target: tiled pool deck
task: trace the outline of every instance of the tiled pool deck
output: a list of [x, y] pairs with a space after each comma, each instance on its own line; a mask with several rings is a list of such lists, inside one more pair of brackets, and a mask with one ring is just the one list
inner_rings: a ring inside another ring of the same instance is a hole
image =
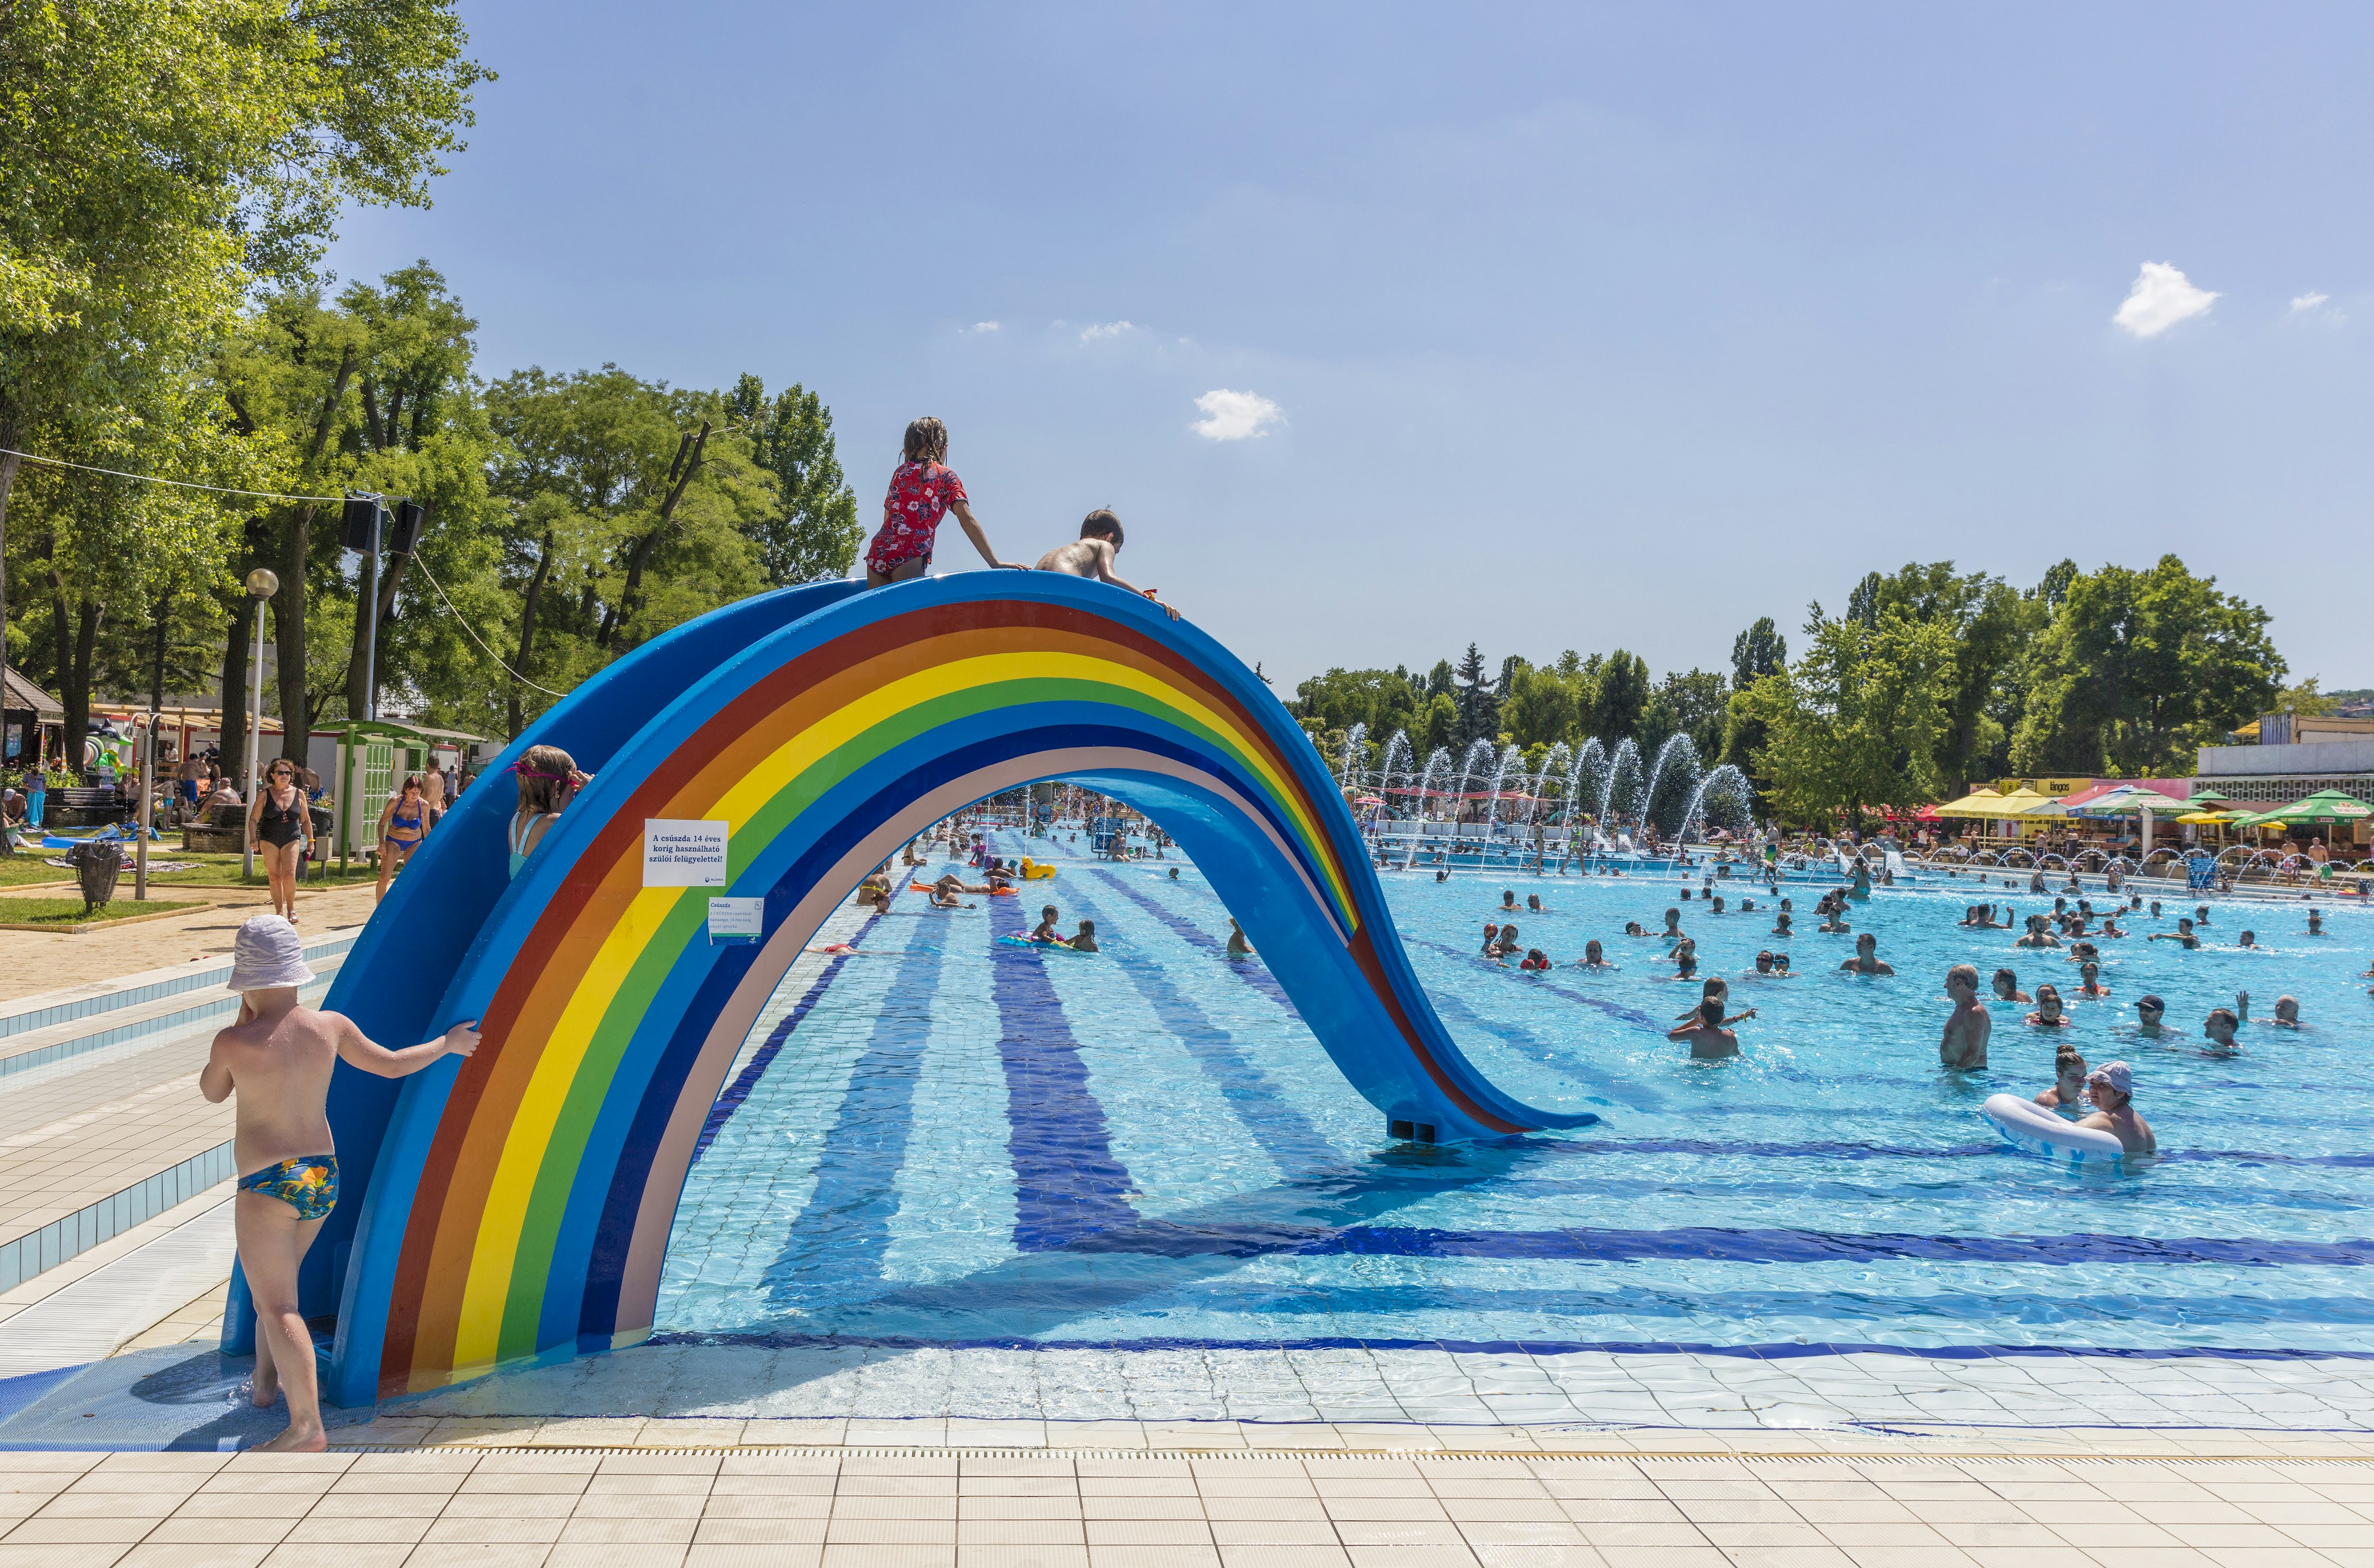
[[456, 1448], [408, 1454], [13, 1456], [0, 1500], [9, 1526], [0, 1561], [26, 1568], [230, 1568], [331, 1562], [350, 1568], [2362, 1568], [2374, 1555], [2374, 1466], [2358, 1459], [2111, 1460], [2033, 1455], [1821, 1454], [1175, 1452], [800, 1449], [654, 1452], [581, 1447], [531, 1452]]

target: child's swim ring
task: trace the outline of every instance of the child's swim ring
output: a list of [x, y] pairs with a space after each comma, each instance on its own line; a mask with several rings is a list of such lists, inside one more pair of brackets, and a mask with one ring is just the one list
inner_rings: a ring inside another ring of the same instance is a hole
[[2122, 1158], [2125, 1151], [2117, 1137], [2105, 1129], [2082, 1128], [2026, 1098], [2008, 1094], [1997, 1094], [1985, 1100], [1980, 1112], [2015, 1148], [2067, 1164], [2115, 1163]]
[[1076, 949], [1064, 942], [1033, 942], [1026, 938], [1010, 936], [1001, 936], [995, 940], [1004, 944], [1033, 952], [1056, 953], [1080, 956], [1090, 956], [1096, 954], [1088, 950]]

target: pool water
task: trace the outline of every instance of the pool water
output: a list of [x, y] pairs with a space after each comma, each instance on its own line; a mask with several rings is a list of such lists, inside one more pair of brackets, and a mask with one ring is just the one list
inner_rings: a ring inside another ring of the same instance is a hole
[[[2015, 950], [2012, 932], [1958, 930], [1963, 907], [1992, 895], [2032, 913], [2051, 902], [1967, 876], [1880, 890], [1850, 917], [1898, 971], [1893, 978], [1839, 975], [1854, 938], [1815, 933], [1811, 905], [1830, 878], [1790, 882], [1798, 933], [1777, 942], [1762, 890], [1723, 883], [1730, 914], [1679, 901], [1680, 877], [1385, 876], [1396, 920], [1442, 1019], [1484, 1072], [1520, 1098], [1603, 1117], [1579, 1132], [1424, 1151], [1384, 1141], [1381, 1116], [1347, 1088], [1263, 965], [1225, 962], [1226, 910], [1191, 865], [1093, 863], [1060, 853], [1060, 876], [966, 913], [930, 914], [907, 894], [815, 983], [751, 1046], [681, 1199], [656, 1324], [663, 1335], [963, 1345], [1604, 1347], [1890, 1346], [2374, 1351], [2366, 1219], [2374, 1093], [2362, 1082], [2374, 918], [2320, 900], [2330, 935], [2305, 935], [2307, 904], [2218, 901], [2204, 951], [2145, 942], [2192, 901], [2103, 946], [2108, 1000], [2072, 1001], [2073, 1027], [2045, 1032], [1998, 1003], [1989, 1071], [1949, 1074], [1936, 1061], [1948, 965], [2013, 965], [2023, 987], [2078, 984], [2063, 953]], [[2063, 1036], [2096, 1063], [2125, 1059], [2164, 1153], [2127, 1168], [2061, 1168], [2008, 1149], [1976, 1112], [1988, 1094], [2045, 1089]], [[1663, 1033], [1699, 995], [1623, 923], [1653, 927], [1678, 907], [1708, 973], [1732, 977], [1742, 1057], [1695, 1063]], [[1542, 895], [1549, 913], [1516, 919], [1566, 968], [1535, 979], [1475, 955], [1502, 887]], [[2204, 1055], [2201, 1019], [2244, 989], [2262, 1019], [2284, 991], [2300, 998], [2308, 1028], [2245, 1027], [2239, 1057]], [[1097, 923], [1101, 956], [1040, 954], [1001, 945], [1049, 902]], [[2139, 1037], [2131, 1002], [2147, 990], [2168, 1000], [2168, 1037]], [[1799, 972], [1784, 980], [1744, 975], [1762, 947], [1785, 947]], [[1621, 968], [1593, 975], [1570, 966], [1594, 936]], [[997, 851], [1050, 858], [1047, 842], [1004, 834]], [[2227, 946], [2249, 925], [2263, 951]]]

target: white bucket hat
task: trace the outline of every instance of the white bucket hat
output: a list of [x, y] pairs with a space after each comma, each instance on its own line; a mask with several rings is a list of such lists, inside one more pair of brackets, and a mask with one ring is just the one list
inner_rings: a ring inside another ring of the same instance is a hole
[[293, 926], [277, 915], [258, 915], [242, 923], [234, 940], [232, 971], [226, 989], [240, 993], [276, 988], [300, 988], [317, 977], [303, 960], [301, 939]]

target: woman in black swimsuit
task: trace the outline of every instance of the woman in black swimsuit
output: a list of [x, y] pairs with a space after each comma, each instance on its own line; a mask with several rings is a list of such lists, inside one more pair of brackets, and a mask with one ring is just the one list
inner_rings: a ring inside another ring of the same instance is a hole
[[264, 783], [248, 810], [248, 843], [264, 862], [275, 913], [296, 924], [294, 895], [301, 858], [311, 850], [311, 837], [309, 802], [296, 784], [294, 764], [285, 758], [271, 764]]

